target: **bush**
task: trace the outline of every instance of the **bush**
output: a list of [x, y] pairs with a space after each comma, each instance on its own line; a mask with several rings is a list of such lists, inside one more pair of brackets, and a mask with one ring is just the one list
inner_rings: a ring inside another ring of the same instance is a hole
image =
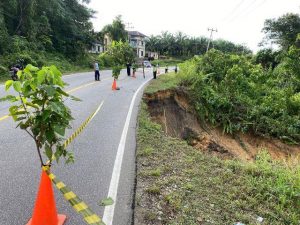
[[100, 67], [105, 68], [112, 67], [114, 65], [113, 58], [111, 55], [107, 54], [107, 52], [103, 53], [99, 56], [99, 63]]
[[0, 66], [0, 77], [6, 77], [7, 76], [9, 71], [8, 70], [7, 68], [1, 65]]
[[212, 50], [202, 57], [196, 57], [180, 65], [181, 70], [182, 84], [189, 87], [195, 107], [201, 120], [223, 127], [224, 132], [231, 134], [238, 131], [249, 131], [262, 136], [270, 136], [282, 139], [291, 143], [295, 143], [300, 141], [300, 113], [299, 102], [300, 80], [296, 71], [299, 64], [295, 55], [300, 53], [294, 50], [290, 53], [290, 57], [285, 59], [274, 71], [266, 71], [259, 65], [253, 64], [251, 60], [243, 56], [222, 53], [216, 50]]

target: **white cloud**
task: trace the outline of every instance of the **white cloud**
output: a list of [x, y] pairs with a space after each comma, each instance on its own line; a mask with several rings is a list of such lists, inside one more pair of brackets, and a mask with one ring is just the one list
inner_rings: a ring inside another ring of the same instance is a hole
[[124, 21], [132, 23], [135, 29], [147, 35], [156, 35], [166, 30], [171, 32], [182, 31], [191, 36], [209, 36], [208, 27], [213, 27], [218, 29], [218, 33], [214, 33], [214, 38], [221, 38], [239, 43], [244, 43], [253, 50], [258, 50], [257, 44], [262, 40], [263, 36], [261, 32], [265, 19], [274, 18], [278, 17], [288, 12], [293, 12], [298, 13], [300, 4], [299, 0], [186, 0], [182, 1], [174, 0], [154, 0], [150, 1], [132, 0], [111, 0], [107, 1], [93, 0], [89, 6], [98, 12], [95, 19], [93, 19], [93, 23], [96, 30], [100, 30], [106, 24], [111, 23], [114, 17], [121, 14]]

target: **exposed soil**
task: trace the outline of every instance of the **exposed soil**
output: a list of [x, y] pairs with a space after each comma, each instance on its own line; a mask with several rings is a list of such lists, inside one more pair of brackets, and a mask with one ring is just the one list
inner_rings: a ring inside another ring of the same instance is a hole
[[170, 90], [160, 91], [153, 94], [144, 94], [144, 100], [147, 104], [152, 119], [161, 125], [166, 134], [171, 136], [180, 138], [186, 140], [191, 145], [196, 148], [224, 158], [224, 159], [237, 158], [244, 160], [252, 160], [261, 149], [268, 150], [273, 159], [291, 159], [300, 158], [300, 146], [290, 145], [284, 143], [279, 140], [257, 136], [250, 134], [245, 134], [241, 133], [233, 135], [224, 134], [220, 128], [216, 128], [198, 121], [196, 114], [190, 102], [184, 89], [179, 88], [175, 90]]

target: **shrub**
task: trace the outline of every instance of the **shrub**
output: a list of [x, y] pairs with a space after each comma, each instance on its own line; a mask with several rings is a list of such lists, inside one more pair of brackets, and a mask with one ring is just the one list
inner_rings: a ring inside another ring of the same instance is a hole
[[202, 57], [196, 57], [180, 65], [182, 84], [189, 88], [196, 109], [201, 120], [223, 127], [224, 132], [229, 133], [233, 133], [237, 131], [250, 131], [258, 135], [276, 137], [292, 143], [300, 142], [300, 115], [299, 100], [300, 80], [296, 71], [299, 63], [296, 59], [295, 55], [300, 54], [300, 52], [292, 48], [288, 57], [273, 71], [266, 71], [259, 65], [253, 64], [251, 60], [243, 56], [222, 53], [216, 50], [212, 50]]

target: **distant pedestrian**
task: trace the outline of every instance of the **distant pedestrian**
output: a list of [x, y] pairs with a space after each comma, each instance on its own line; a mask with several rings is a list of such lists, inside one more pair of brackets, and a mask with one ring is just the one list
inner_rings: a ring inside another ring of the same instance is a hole
[[155, 64], [153, 67], [153, 79], [156, 79], [157, 71], [157, 66]]
[[177, 73], [178, 69], [176, 64], [175, 69], [175, 73]]
[[166, 65], [165, 69], [165, 73], [168, 73], [168, 65]]
[[126, 65], [127, 71], [127, 75], [130, 76], [131, 74], [131, 63], [128, 62]]
[[161, 74], [160, 73], [160, 68], [158, 62], [156, 66], [157, 68], [157, 75]]
[[136, 78], [135, 74], [136, 72], [136, 67], [138, 67], [134, 64], [132, 65], [132, 69], [133, 73], [132, 71], [132, 77]]
[[95, 81], [100, 81], [100, 77], [99, 66], [98, 62], [96, 61], [94, 64], [95, 77]]

